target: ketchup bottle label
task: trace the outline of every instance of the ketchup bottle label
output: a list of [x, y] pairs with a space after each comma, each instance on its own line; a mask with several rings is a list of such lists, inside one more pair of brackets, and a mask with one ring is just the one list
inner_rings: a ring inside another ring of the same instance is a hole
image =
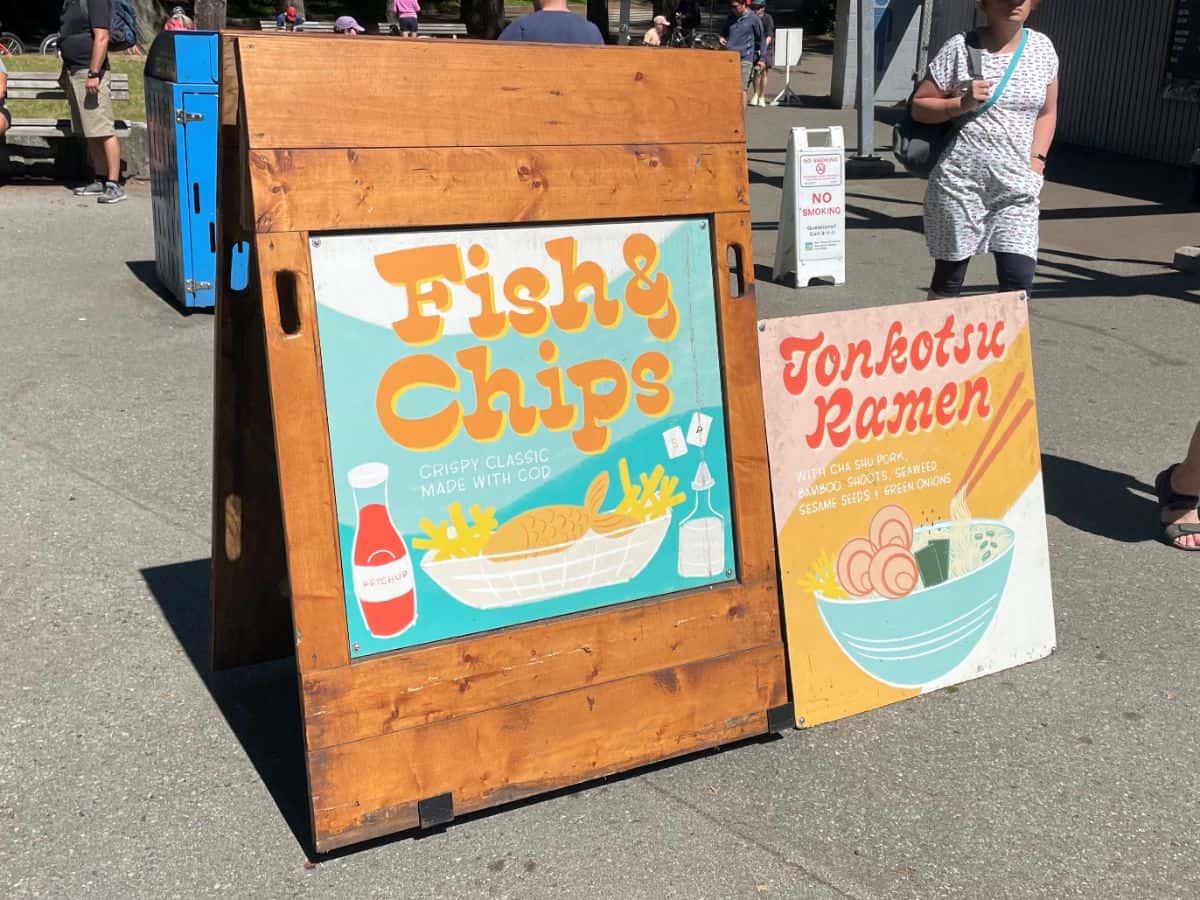
[[388, 602], [413, 591], [414, 585], [411, 561], [407, 555], [403, 558], [382, 564], [363, 566], [354, 566], [352, 576], [356, 595], [361, 602], [368, 603]]
[[416, 596], [412, 563], [406, 544], [393, 525], [386, 504], [386, 467], [379, 463], [369, 463], [358, 467], [350, 472], [351, 486], [355, 489], [358, 517], [352, 556], [351, 579], [364, 624], [372, 636], [379, 638], [395, 637], [411, 626], [416, 620]]

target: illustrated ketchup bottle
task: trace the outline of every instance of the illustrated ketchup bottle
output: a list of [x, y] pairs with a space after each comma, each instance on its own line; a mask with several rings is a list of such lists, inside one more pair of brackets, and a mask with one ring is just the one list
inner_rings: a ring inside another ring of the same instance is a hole
[[402, 538], [392, 523], [387, 505], [388, 466], [375, 462], [362, 464], [349, 471], [348, 476], [357, 508], [357, 522], [352, 555], [352, 579], [355, 593], [366, 628], [375, 637], [384, 638], [397, 636], [412, 625], [416, 618], [416, 597], [411, 557]]

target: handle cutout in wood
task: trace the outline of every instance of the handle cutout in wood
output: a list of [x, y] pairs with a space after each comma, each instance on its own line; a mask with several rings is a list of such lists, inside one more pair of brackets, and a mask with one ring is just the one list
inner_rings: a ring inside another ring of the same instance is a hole
[[290, 336], [298, 335], [301, 327], [298, 306], [296, 272], [288, 270], [278, 270], [275, 274], [275, 284], [280, 326], [284, 333]]
[[728, 290], [731, 299], [740, 299], [745, 295], [746, 281], [743, 264], [744, 256], [743, 247], [739, 244], [730, 243], [727, 247], [727, 265], [729, 276]]
[[226, 495], [224, 507], [224, 545], [226, 560], [234, 562], [241, 558], [242, 546], [242, 504], [240, 495], [232, 493]]

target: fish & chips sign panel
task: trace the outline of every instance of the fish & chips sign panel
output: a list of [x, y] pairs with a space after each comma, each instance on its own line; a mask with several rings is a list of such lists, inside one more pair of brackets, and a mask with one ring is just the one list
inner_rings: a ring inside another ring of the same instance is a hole
[[1026, 301], [1019, 295], [1000, 295], [771, 320], [761, 324], [760, 352], [776, 525], [796, 715], [801, 725], [817, 724], [1039, 658], [1051, 652], [1055, 638]]
[[361, 656], [731, 580], [735, 570], [709, 222], [701, 218], [656, 221], [336, 235], [310, 239], [351, 655]]

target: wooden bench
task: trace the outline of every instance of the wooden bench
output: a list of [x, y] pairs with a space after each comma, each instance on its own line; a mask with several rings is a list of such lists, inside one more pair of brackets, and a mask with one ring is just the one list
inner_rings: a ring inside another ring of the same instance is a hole
[[[449, 37], [453, 39], [467, 36], [467, 30], [464, 23], [431, 22], [421, 21], [419, 27], [419, 35], [423, 37]], [[294, 30], [300, 33], [334, 33], [334, 27], [332, 23], [310, 21], [306, 20], [302, 25], [297, 26]], [[267, 31], [286, 30], [277, 28], [276, 19], [259, 19], [260, 30]], [[379, 33], [384, 35], [391, 34], [392, 25], [387, 22], [378, 22], [377, 26]]]
[[[30, 175], [48, 165], [56, 177], [68, 178], [81, 177], [92, 170], [83, 140], [62, 140], [79, 136], [74, 133], [70, 118], [39, 118], [19, 117], [22, 101], [41, 100], [66, 101], [66, 94], [59, 85], [57, 72], [9, 72], [7, 91], [10, 111], [14, 118], [11, 126], [0, 138], [0, 182], [19, 170]], [[117, 118], [114, 122], [116, 135], [121, 142], [122, 170], [126, 177], [144, 177], [147, 172], [144, 126]], [[112, 97], [114, 101], [128, 101], [130, 96], [128, 74], [110, 73]], [[139, 140], [129, 140], [138, 129]], [[13, 163], [19, 160], [22, 165], [14, 170]]]
[[[66, 95], [58, 81], [58, 72], [8, 72], [7, 98], [9, 102], [27, 100], [53, 100], [66, 101]], [[12, 124], [5, 136], [26, 135], [47, 138], [66, 138], [74, 136], [70, 119], [18, 118], [19, 106], [11, 108], [14, 115]], [[130, 94], [128, 74], [109, 72], [112, 101], [129, 101]], [[117, 137], [127, 137], [131, 124], [126, 120], [116, 120]]]
[[[466, 25], [462, 23], [434, 22], [419, 21], [418, 37], [448, 37], [455, 39], [468, 36]], [[377, 26], [381, 34], [399, 34], [399, 30], [392, 32], [393, 25], [387, 22], [380, 22]]]
[[[294, 27], [294, 31], [300, 33], [334, 33], [334, 25], [330, 22], [322, 22], [306, 20], [301, 24]], [[259, 19], [260, 29], [264, 31], [286, 31], [286, 28], [279, 28], [276, 19]]]

